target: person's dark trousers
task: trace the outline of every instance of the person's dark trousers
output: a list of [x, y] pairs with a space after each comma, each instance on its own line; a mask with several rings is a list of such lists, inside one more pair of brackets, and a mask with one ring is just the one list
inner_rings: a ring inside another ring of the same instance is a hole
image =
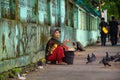
[[117, 45], [117, 33], [111, 33], [110, 36], [111, 41], [111, 45], [114, 45], [112, 46]]
[[108, 42], [110, 41], [110, 33], [107, 34]]
[[106, 37], [107, 35], [103, 33], [101, 33], [101, 45], [104, 46], [106, 45]]

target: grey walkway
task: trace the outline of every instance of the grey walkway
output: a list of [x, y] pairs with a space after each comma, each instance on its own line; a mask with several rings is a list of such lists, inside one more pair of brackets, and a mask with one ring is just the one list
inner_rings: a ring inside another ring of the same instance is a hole
[[[99, 44], [92, 46], [86, 47], [86, 51], [81, 52], [77, 52], [74, 59], [74, 64], [72, 65], [48, 65], [43, 69], [39, 69], [28, 74], [27, 75], [27, 80], [120, 80], [120, 62], [114, 63], [116, 62], [111, 62], [109, 63], [113, 66], [111, 67], [105, 67], [101, 64], [99, 64], [99, 61], [103, 58], [101, 57], [105, 56], [105, 52], [107, 51], [112, 55], [117, 54], [115, 53], [120, 52], [120, 41], [119, 44], [116, 46], [111, 46], [109, 42], [108, 41], [107, 46], [103, 47], [105, 46], [100, 46], [100, 44]], [[91, 54], [93, 51], [97, 57], [97, 61], [90, 64], [86, 64], [86, 60], [87, 54]]]

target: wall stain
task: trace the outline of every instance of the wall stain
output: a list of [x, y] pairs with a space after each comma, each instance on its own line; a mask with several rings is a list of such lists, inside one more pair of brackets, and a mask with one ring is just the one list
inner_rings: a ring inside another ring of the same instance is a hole
[[20, 55], [20, 43], [18, 41], [17, 48], [17, 57], [21, 56]]
[[11, 34], [11, 28], [8, 34], [9, 39], [11, 35]]
[[20, 40], [22, 44], [23, 52], [25, 54], [26, 54], [26, 50], [27, 48], [28, 42], [27, 29], [27, 25], [24, 24], [28, 24], [22, 21], [20, 21], [22, 28], [22, 32], [23, 30], [22, 35], [22, 40]]
[[2, 53], [6, 50], [5, 41], [5, 36], [6, 35], [2, 34]]
[[[6, 35], [2, 34], [2, 54], [5, 53], [7, 53], [7, 51], [5, 43], [5, 36]], [[2, 60], [4, 60], [3, 57]]]
[[45, 27], [44, 27], [40, 34], [40, 45], [42, 45], [42, 47], [43, 51], [46, 45], [44, 44], [46, 43], [48, 39], [48, 35], [45, 33], [49, 30], [45, 30]]

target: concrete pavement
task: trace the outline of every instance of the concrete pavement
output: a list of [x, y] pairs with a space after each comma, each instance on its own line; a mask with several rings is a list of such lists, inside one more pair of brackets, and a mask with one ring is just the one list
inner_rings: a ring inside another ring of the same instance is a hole
[[[27, 79], [28, 80], [120, 80], [120, 62], [111, 62], [109, 63], [113, 66], [109, 67], [105, 67], [101, 64], [99, 64], [99, 61], [103, 58], [101, 57], [105, 56], [105, 52], [107, 51], [112, 55], [117, 54], [115, 53], [120, 52], [120, 41], [117, 46], [111, 46], [109, 41], [108, 43], [107, 41], [107, 46], [100, 46], [100, 42], [99, 44], [95, 44], [94, 46], [90, 46], [86, 47], [86, 51], [80, 52], [76, 52], [76, 54], [74, 58], [74, 64], [72, 65], [48, 65], [48, 64], [42, 69], [38, 69], [35, 71], [28, 73], [26, 77]], [[89, 64], [86, 64], [86, 60], [87, 54], [90, 54], [93, 53], [96, 55], [97, 59], [98, 60], [94, 62]]]

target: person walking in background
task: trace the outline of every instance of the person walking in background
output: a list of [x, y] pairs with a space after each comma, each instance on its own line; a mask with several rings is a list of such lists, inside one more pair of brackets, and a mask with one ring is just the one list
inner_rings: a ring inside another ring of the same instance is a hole
[[112, 16], [112, 20], [109, 22], [110, 32], [110, 36], [111, 44], [112, 46], [117, 45], [117, 40], [118, 28], [118, 23], [115, 18], [116, 17]]
[[[101, 18], [101, 21], [99, 25], [99, 28], [101, 36], [101, 45], [104, 46], [106, 45], [106, 39], [108, 32], [108, 26], [107, 21], [106, 23], [104, 18]], [[105, 29], [105, 30], [104, 31], [104, 29]]]

